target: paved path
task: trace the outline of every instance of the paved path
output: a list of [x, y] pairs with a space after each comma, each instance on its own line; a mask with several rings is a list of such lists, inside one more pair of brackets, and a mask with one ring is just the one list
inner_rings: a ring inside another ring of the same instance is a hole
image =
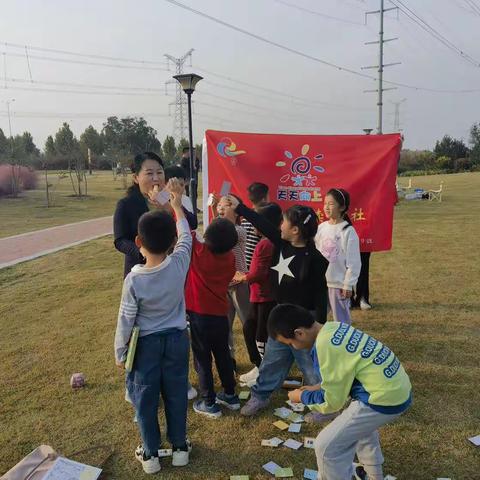
[[104, 236], [111, 234], [113, 229], [111, 216], [107, 216], [90, 220], [40, 230], [4, 238], [0, 238], [0, 269], [26, 261], [73, 246]]

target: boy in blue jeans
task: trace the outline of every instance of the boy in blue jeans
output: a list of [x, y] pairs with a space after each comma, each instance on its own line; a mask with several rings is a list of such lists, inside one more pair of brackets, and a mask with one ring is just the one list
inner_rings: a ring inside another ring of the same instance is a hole
[[396, 355], [378, 340], [347, 324], [337, 322], [317, 323], [309, 311], [296, 305], [284, 304], [273, 308], [268, 320], [268, 329], [270, 336], [279, 342], [299, 350], [310, 350], [317, 370], [322, 374], [322, 384], [291, 391], [288, 396], [292, 402], [302, 402], [312, 410], [325, 414], [336, 412], [342, 409], [350, 397], [351, 401], [347, 408], [319, 433], [314, 443], [318, 467], [318, 480], [342, 480], [351, 479], [353, 474], [353, 461], [356, 454], [362, 466], [356, 466], [355, 475], [356, 479], [384, 480], [382, 468], [384, 460], [379, 442], [378, 427], [393, 421], [408, 409], [412, 401], [411, 384], [408, 376]]
[[[123, 368], [133, 326], [141, 327], [132, 370], [126, 377], [127, 389], [137, 414], [139, 428], [143, 444], [136, 449], [135, 456], [141, 462], [145, 473], [156, 473], [161, 470], [158, 453], [161, 442], [157, 414], [160, 394], [164, 403], [168, 435], [172, 448], [172, 466], [184, 466], [188, 464], [191, 446], [186, 436], [189, 342], [183, 289], [190, 262], [192, 239], [189, 226], [182, 209], [182, 186], [175, 178], [166, 185], [172, 197], [170, 203], [175, 213], [177, 224], [169, 213], [159, 211], [143, 213], [138, 225], [138, 234], [135, 241], [146, 261], [145, 265], [136, 265], [124, 280], [122, 295], [115, 338], [115, 356], [117, 365]], [[166, 256], [178, 234], [178, 240], [171, 255]]]

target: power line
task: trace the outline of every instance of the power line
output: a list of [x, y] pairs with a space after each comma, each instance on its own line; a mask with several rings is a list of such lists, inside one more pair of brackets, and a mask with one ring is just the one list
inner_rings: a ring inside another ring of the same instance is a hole
[[440, 33], [404, 3], [400, 0], [390, 0], [394, 5], [412, 21], [414, 22], [429, 34], [439, 41], [449, 49], [460, 56], [465, 60], [477, 67], [480, 67], [480, 62], [469, 55]]
[[283, 0], [272, 0], [275, 2], [297, 10], [311, 14], [323, 18], [331, 20], [345, 23], [358, 26], [364, 26], [364, 24], [360, 22], [356, 22], [351, 20], [324, 14], [320, 12], [308, 9], [295, 4], [290, 3]]
[[97, 91], [81, 90], [55, 89], [42, 88], [24, 87], [3, 85], [0, 89], [5, 90], [10, 90], [29, 91], [47, 93], [61, 93], [78, 94], [101, 95], [124, 96], [137, 96], [150, 97], [153, 95], [158, 95], [155, 93], [147, 93], [125, 92]]

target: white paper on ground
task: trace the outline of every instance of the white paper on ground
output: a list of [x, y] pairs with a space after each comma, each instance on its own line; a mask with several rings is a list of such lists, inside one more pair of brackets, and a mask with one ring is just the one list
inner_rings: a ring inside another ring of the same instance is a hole
[[292, 423], [294, 424], [290, 424], [288, 431], [294, 433], [299, 433], [301, 428], [301, 423]]
[[283, 419], [284, 419], [288, 417], [292, 414], [292, 411], [289, 409], [285, 407], [279, 407], [281, 408], [276, 408], [274, 411], [274, 415]]
[[291, 407], [294, 412], [300, 413], [304, 411], [305, 407], [306, 406], [302, 403], [296, 403], [289, 400], [287, 400], [286, 403]]
[[261, 445], [264, 446], [277, 447], [284, 442], [283, 441], [277, 437], [272, 437], [274, 438], [262, 440]]
[[52, 467], [47, 473], [43, 480], [97, 480], [102, 470], [101, 469], [84, 464], [73, 461], [63, 457], [58, 457]]
[[309, 448], [313, 449], [314, 447], [314, 442], [315, 438], [311, 437], [304, 437], [304, 446], [305, 448]]
[[476, 435], [478, 436], [471, 437], [470, 436], [469, 441], [475, 445], [476, 446], [480, 446], [480, 435]]
[[290, 438], [284, 442], [283, 446], [296, 450], [298, 450], [302, 445], [302, 443]]
[[273, 475], [275, 475], [275, 472], [281, 467], [274, 462], [272, 461], [271, 461], [261, 467]]
[[384, 480], [397, 480], [397, 477], [390, 475], [386, 475], [384, 478]]

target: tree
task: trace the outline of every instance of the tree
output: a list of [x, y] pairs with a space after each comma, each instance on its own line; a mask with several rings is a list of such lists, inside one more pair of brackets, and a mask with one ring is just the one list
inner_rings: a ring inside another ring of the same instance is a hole
[[184, 138], [182, 138], [179, 142], [177, 148], [177, 159], [181, 158], [181, 157], [183, 153], [183, 149], [189, 147], [189, 142]]
[[5, 160], [7, 156], [9, 149], [9, 142], [2, 129], [0, 129], [0, 162]]
[[173, 137], [167, 135], [163, 143], [163, 159], [167, 165], [171, 164], [170, 165], [175, 163], [175, 159], [177, 150], [176, 148], [175, 141]]
[[448, 157], [453, 160], [460, 158], [465, 158], [468, 152], [468, 148], [462, 140], [455, 139], [449, 136], [450, 135], [446, 135], [439, 141], [437, 141], [435, 146], [434, 151], [436, 157]]
[[454, 160], [447, 156], [439, 156], [436, 160], [437, 165], [439, 169], [444, 170], [453, 170], [455, 164]]
[[479, 123], [473, 124], [470, 131], [470, 139], [469, 139], [471, 147], [470, 159], [473, 166], [480, 166], [480, 121]]
[[44, 165], [43, 163], [44, 169], [45, 186], [46, 198], [46, 205], [48, 209], [50, 206], [50, 186], [48, 179], [48, 167], [51, 162], [53, 162], [56, 157], [56, 153], [55, 144], [54, 140], [52, 136], [48, 136], [45, 143], [43, 161], [44, 159]]
[[94, 160], [95, 159], [101, 156], [104, 152], [104, 143], [103, 138], [94, 127], [90, 124], [80, 136], [80, 149], [84, 158], [88, 159], [90, 174], [91, 172], [91, 166], [92, 156]]
[[68, 166], [68, 170], [74, 194], [76, 196], [83, 197], [82, 185], [84, 182], [86, 188], [85, 163], [80, 150], [80, 146], [78, 141], [71, 130], [67, 122], [65, 122], [55, 135], [55, 139], [54, 143], [56, 153], [67, 160]]

